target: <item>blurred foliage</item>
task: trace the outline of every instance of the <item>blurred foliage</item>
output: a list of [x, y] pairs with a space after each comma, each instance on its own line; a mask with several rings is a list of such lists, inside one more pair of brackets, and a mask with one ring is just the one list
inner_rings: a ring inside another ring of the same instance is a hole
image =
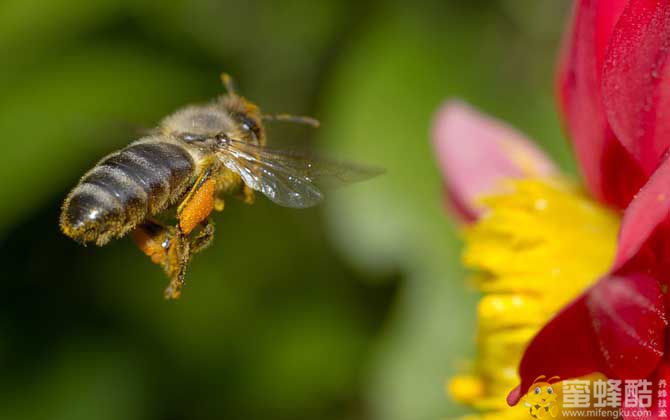
[[[0, 167], [0, 252], [5, 290], [0, 300], [0, 418], [15, 419], [370, 419], [409, 420], [441, 418], [461, 412], [442, 393], [443, 380], [464, 365], [473, 346], [474, 298], [459, 267], [457, 235], [442, 207], [440, 180], [429, 145], [431, 115], [446, 97], [458, 95], [518, 126], [539, 141], [567, 170], [575, 170], [554, 116], [551, 81], [556, 45], [566, 4], [550, 0], [372, 1], [337, 0], [247, 1], [3, 0], [0, 4], [0, 110], [0, 129], [4, 136], [4, 162]], [[318, 133], [299, 127], [272, 126], [272, 144], [314, 144], [336, 156], [386, 167], [384, 177], [334, 193], [325, 207], [303, 211], [279, 208], [263, 200], [250, 207], [234, 202], [217, 219], [217, 243], [194, 261], [184, 297], [175, 303], [162, 301], [163, 275], [125, 239], [99, 249], [79, 247], [57, 232], [59, 202], [78, 179], [99, 157], [122, 146], [179, 105], [206, 100], [222, 91], [216, 76], [225, 69], [236, 77], [240, 90], [270, 112], [310, 113], [323, 120]]]

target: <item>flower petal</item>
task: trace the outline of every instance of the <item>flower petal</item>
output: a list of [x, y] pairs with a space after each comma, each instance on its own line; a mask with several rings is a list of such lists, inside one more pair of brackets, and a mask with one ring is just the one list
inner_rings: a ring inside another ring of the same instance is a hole
[[447, 198], [466, 221], [471, 221], [484, 211], [478, 200], [483, 196], [495, 193], [501, 186], [502, 179], [547, 176], [557, 173], [554, 164], [529, 140], [522, 134], [513, 128], [499, 121], [480, 113], [465, 103], [458, 101], [448, 101], [438, 112], [433, 131], [434, 145], [440, 167], [446, 183]]
[[564, 309], [541, 330], [531, 342], [526, 350], [520, 365], [521, 385], [508, 396], [508, 403], [515, 405], [539, 375], [558, 376], [562, 379], [574, 378], [595, 372], [601, 372], [612, 378], [645, 378], [656, 368], [665, 348], [664, 334], [667, 324], [664, 297], [656, 280], [644, 274], [631, 274], [624, 276], [606, 276], [580, 297]]
[[606, 375], [621, 378], [645, 378], [656, 367], [665, 350], [665, 328], [668, 324], [665, 312], [665, 298], [656, 279], [644, 274], [633, 274], [625, 276], [608, 276], [599, 281], [586, 295], [586, 303], [591, 320], [591, 325], [596, 336], [603, 360]]
[[670, 212], [670, 160], [666, 158], [650, 178], [630, 204], [624, 214], [619, 234], [618, 247], [612, 272], [620, 270], [632, 259], [636, 256], [642, 247], [650, 238], [659, 225], [667, 220]]
[[587, 186], [593, 195], [601, 201], [619, 208], [624, 208], [644, 181], [643, 173], [629, 153], [620, 144], [609, 127], [602, 102], [601, 91], [601, 77], [605, 51], [613, 29], [628, 0], [578, 0], [573, 13], [571, 28], [566, 34], [557, 75], [557, 86], [559, 105]]
[[621, 16], [610, 39], [610, 46], [606, 54], [603, 77], [603, 98], [609, 122], [615, 134], [622, 143], [638, 161], [646, 174], [651, 174], [656, 168], [670, 143], [670, 66], [667, 66], [670, 43], [670, 2], [663, 0], [631, 0]]

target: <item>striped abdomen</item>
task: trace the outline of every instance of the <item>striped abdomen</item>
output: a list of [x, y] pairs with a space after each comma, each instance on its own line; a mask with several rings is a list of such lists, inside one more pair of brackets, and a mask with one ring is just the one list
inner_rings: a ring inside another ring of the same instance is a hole
[[189, 153], [177, 144], [157, 138], [150, 138], [141, 140], [114, 154], [107, 156], [82, 178], [78, 185], [70, 194], [64, 203], [61, 218], [61, 228], [65, 234], [80, 242], [95, 242], [99, 245], [103, 245], [113, 238], [121, 237], [149, 216], [159, 213], [181, 196], [193, 177], [196, 165]]

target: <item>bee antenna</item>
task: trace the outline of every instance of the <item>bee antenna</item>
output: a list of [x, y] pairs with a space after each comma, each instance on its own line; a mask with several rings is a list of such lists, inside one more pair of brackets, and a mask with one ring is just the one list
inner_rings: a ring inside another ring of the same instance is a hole
[[232, 78], [229, 74], [224, 72], [220, 76], [221, 81], [226, 90], [229, 94], [236, 94], [236, 91], [234, 82]]
[[287, 114], [278, 114], [276, 115], [262, 115], [262, 120], [267, 121], [281, 121], [302, 124], [308, 125], [317, 128], [320, 126], [320, 122], [316, 119], [310, 117], [304, 116], [298, 116]]
[[537, 377], [533, 382], [533, 384], [534, 384], [546, 378], [546, 376], [545, 375], [541, 375]]

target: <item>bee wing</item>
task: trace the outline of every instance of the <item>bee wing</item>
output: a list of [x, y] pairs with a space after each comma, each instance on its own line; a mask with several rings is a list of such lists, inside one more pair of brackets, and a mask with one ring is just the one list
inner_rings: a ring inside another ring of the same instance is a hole
[[229, 140], [220, 146], [219, 158], [226, 167], [239, 174], [249, 187], [266, 195], [272, 201], [285, 207], [302, 208], [314, 206], [323, 200], [322, 188], [330, 189], [365, 180], [380, 174], [384, 171], [321, 158], [305, 152], [271, 149], [235, 140]]

